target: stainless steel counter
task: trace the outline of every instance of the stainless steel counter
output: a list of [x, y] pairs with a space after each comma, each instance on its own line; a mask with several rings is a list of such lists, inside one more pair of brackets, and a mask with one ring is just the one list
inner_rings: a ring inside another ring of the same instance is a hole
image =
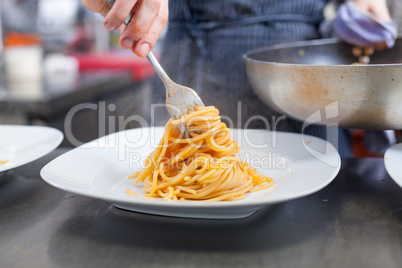
[[39, 176], [40, 169], [48, 162], [67, 150], [58, 149], [42, 159], [4, 174], [0, 179], [0, 267], [197, 267], [402, 267], [402, 190], [386, 173], [382, 159], [344, 159], [340, 173], [332, 183], [321, 191], [306, 197], [265, 208], [247, 218], [238, 220], [204, 220], [163, 217], [130, 212], [114, 208], [110, 203], [64, 192], [47, 185]]

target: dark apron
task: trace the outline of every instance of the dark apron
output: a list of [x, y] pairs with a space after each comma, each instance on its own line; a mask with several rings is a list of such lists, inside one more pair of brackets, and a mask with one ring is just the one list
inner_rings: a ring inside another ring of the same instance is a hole
[[[251, 88], [247, 80], [244, 62], [242, 57], [246, 52], [256, 48], [282, 43], [319, 38], [318, 26], [322, 19], [322, 12], [327, 0], [301, 0], [297, 1], [283, 0], [279, 1], [271, 0], [171, 0], [169, 4], [169, 19], [168, 32], [163, 45], [163, 51], [162, 64], [171, 78], [178, 83], [194, 88], [199, 94], [206, 105], [216, 106], [220, 110], [222, 117], [230, 119], [230, 127], [243, 128], [264, 128], [301, 133], [302, 123], [288, 118], [284, 120], [282, 115], [272, 110], [258, 99]], [[151, 103], [164, 103], [165, 99], [163, 85], [158, 81], [154, 82]], [[310, 126], [303, 132], [326, 139], [327, 132], [325, 127], [317, 126]], [[164, 125], [169, 117], [164, 108], [155, 109], [154, 117], [157, 125]], [[351, 146], [347, 143], [345, 132], [340, 131], [340, 145], [339, 149], [343, 155], [349, 155]]]

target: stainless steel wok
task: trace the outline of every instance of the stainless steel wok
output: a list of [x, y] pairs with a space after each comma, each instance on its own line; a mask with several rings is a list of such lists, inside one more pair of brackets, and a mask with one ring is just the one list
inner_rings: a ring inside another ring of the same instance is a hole
[[337, 123], [339, 127], [348, 128], [377, 129], [402, 129], [402, 39], [397, 40], [394, 48], [375, 52], [371, 57], [370, 65], [349, 65], [358, 61], [353, 55], [351, 46], [333, 39], [322, 39], [268, 47], [251, 51], [244, 56], [248, 78], [256, 94], [270, 107], [293, 118], [319, 124]]

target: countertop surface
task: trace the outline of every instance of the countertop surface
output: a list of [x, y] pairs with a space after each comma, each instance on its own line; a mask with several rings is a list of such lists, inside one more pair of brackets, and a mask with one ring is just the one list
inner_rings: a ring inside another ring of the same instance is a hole
[[44, 182], [39, 175], [40, 169], [47, 163], [68, 149], [57, 149], [45, 157], [3, 174], [0, 178], [0, 267], [216, 267], [402, 267], [402, 190], [387, 174], [381, 158], [358, 158], [342, 159], [341, 171], [332, 183], [322, 190], [309, 196], [267, 207], [247, 218], [235, 220], [212, 220], [190, 219], [156, 216], [120, 210], [108, 202], [80, 196], [56, 189]]

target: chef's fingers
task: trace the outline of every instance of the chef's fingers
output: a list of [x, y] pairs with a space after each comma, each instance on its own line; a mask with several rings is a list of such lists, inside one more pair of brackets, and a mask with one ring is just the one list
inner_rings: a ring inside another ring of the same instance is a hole
[[168, 19], [168, 0], [162, 0], [160, 9], [157, 16], [152, 23], [146, 34], [138, 41], [132, 51], [136, 54], [141, 57], [145, 57], [152, 50], [156, 43], [160, 35], [167, 23]]
[[111, 31], [117, 29], [120, 25], [124, 23], [124, 22], [130, 13], [131, 14], [133, 8], [137, 2], [137, 0], [116, 0], [113, 6], [107, 14], [104, 20], [104, 26], [107, 30]]
[[[161, 0], [141, 0], [136, 8], [135, 13], [130, 22], [127, 26], [123, 31], [120, 38], [120, 47], [127, 49], [133, 49], [133, 48], [141, 38], [148, 34], [148, 33], [155, 21], [159, 21], [159, 14], [167, 11], [167, 6], [161, 4]], [[166, 11], [161, 11], [162, 8], [166, 10]], [[165, 0], [163, 0], [163, 2], [168, 2]]]
[[81, 0], [82, 4], [88, 9], [95, 12], [101, 14], [104, 18], [110, 10], [111, 9], [110, 7], [105, 0]]

